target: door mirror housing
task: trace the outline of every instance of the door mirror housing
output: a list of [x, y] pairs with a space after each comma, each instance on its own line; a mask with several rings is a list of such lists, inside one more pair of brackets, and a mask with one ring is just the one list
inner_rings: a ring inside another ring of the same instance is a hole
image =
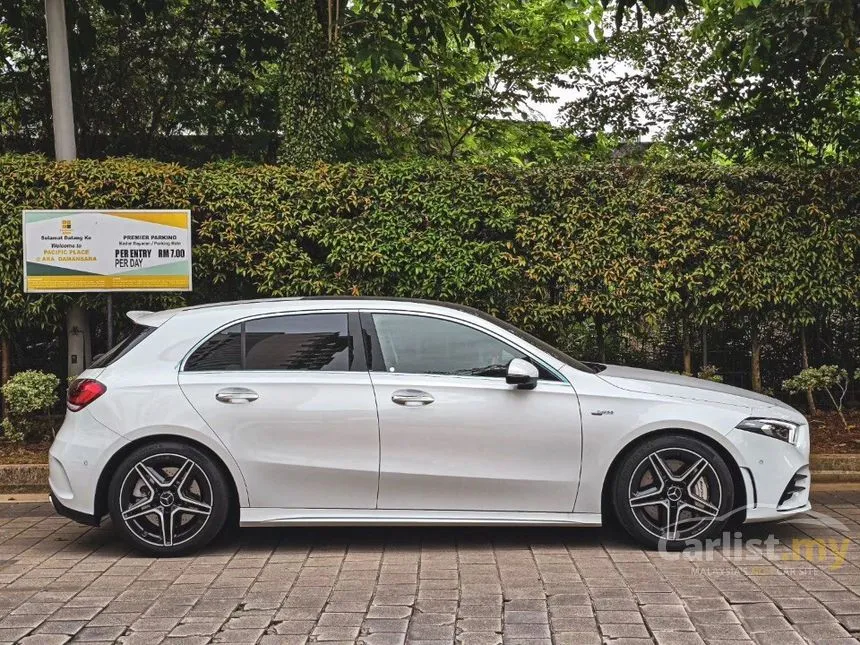
[[524, 359], [514, 358], [508, 363], [506, 374], [506, 382], [512, 385], [516, 385], [518, 389], [534, 389], [537, 385], [539, 374], [537, 367]]

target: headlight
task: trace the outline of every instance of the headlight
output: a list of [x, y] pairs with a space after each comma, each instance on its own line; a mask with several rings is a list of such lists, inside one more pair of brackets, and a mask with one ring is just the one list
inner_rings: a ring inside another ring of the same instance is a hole
[[799, 425], [789, 421], [765, 418], [747, 418], [738, 424], [736, 428], [761, 434], [793, 444], [796, 443]]

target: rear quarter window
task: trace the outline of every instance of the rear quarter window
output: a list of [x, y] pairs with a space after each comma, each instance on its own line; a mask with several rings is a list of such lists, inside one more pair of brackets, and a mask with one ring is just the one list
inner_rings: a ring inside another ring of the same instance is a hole
[[135, 325], [129, 333], [123, 337], [110, 349], [93, 360], [89, 367], [94, 369], [106, 367], [119, 359], [150, 334], [157, 328], [155, 327], [140, 325]]

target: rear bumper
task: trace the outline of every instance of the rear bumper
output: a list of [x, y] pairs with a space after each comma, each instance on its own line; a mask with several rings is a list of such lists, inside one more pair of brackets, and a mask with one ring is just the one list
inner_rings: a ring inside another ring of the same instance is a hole
[[94, 515], [85, 513], [68, 508], [61, 503], [52, 492], [49, 497], [54, 508], [57, 513], [72, 520], [81, 524], [98, 527], [102, 519]]
[[115, 454], [127, 441], [95, 420], [88, 409], [77, 412], [69, 412], [49, 451], [49, 484], [52, 498], [65, 508], [82, 516], [93, 516], [99, 512], [95, 502], [101, 475], [111, 455]]

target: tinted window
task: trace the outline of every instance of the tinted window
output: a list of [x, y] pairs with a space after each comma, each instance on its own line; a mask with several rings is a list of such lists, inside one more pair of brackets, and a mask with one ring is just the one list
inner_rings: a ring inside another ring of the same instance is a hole
[[185, 370], [190, 371], [209, 371], [240, 370], [242, 366], [241, 337], [241, 324], [236, 324], [214, 335], [204, 342], [192, 355], [186, 363]]
[[122, 338], [109, 350], [92, 361], [88, 368], [102, 368], [106, 367], [120, 358], [156, 329], [156, 327], [145, 326], [141, 325], [135, 325], [132, 329], [129, 334]]
[[[525, 354], [501, 341], [466, 325], [435, 318], [395, 314], [374, 314], [373, 318], [386, 371], [404, 373], [437, 374], [493, 377], [504, 378], [507, 365], [514, 357], [529, 360]], [[541, 368], [541, 378], [556, 379]]]
[[245, 324], [246, 344], [246, 370], [349, 370], [350, 358], [350, 347], [346, 314], [308, 314], [276, 317], [249, 321]]
[[184, 368], [188, 371], [259, 370], [349, 370], [351, 361], [351, 350], [347, 314], [300, 314], [257, 319], [234, 325], [210, 337], [189, 358]]

